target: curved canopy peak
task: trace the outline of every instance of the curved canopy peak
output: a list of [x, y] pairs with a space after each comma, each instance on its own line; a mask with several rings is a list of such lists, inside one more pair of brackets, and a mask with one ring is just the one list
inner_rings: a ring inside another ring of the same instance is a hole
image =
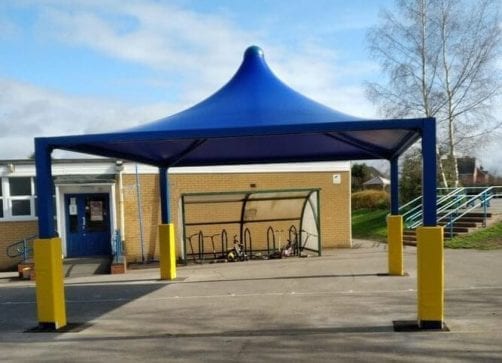
[[342, 122], [364, 120], [334, 110], [308, 98], [297, 92], [282, 82], [270, 69], [265, 60], [264, 53], [258, 46], [251, 46], [245, 51], [243, 61], [236, 73], [226, 85], [205, 100], [188, 109], [168, 117], [133, 128], [124, 131], [145, 132], [169, 130], [206, 129], [218, 129], [257, 126], [306, 124], [324, 122]]
[[279, 80], [268, 67], [262, 49], [253, 45], [245, 51], [243, 60], [238, 70], [228, 83], [210, 97], [190, 108], [171, 116], [130, 129], [111, 133], [80, 135], [45, 138], [39, 142], [46, 143], [53, 149], [62, 149], [128, 160], [132, 160], [161, 167], [295, 162], [376, 159], [393, 159], [402, 153], [419, 138], [425, 124], [435, 125], [435, 119], [365, 120], [341, 113], [303, 96]]

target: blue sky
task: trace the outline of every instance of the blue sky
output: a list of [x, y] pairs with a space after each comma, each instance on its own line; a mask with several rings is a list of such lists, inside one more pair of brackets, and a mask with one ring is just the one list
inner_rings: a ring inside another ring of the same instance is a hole
[[282, 80], [302, 93], [340, 111], [364, 117], [378, 116], [376, 109], [365, 97], [364, 82], [378, 79], [381, 75], [379, 66], [369, 57], [365, 37], [369, 28], [377, 23], [380, 8], [393, 8], [393, 0], [290, 0], [169, 0], [78, 0], [70, 1], [48, 0], [0, 1], [0, 123], [6, 130], [0, 137], [0, 159], [26, 157], [32, 153], [33, 137], [102, 132], [121, 129], [166, 116], [194, 104], [210, 95], [228, 81], [239, 65], [246, 47], [255, 44], [263, 48], [269, 65]]

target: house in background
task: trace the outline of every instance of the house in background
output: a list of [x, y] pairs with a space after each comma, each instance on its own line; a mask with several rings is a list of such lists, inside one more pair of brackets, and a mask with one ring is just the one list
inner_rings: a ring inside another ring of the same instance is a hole
[[[110, 159], [95, 158], [91, 159], [53, 159], [52, 170], [54, 183], [53, 196], [57, 233], [61, 237], [63, 256], [69, 257], [112, 256], [112, 240], [116, 231], [120, 233], [126, 262], [139, 262], [159, 259], [158, 228], [160, 221], [159, 181], [158, 168], [149, 166]], [[316, 190], [318, 197], [319, 213], [313, 210], [321, 226], [319, 238], [323, 247], [351, 247], [350, 177], [350, 162], [316, 162], [318, 163], [250, 165], [222, 167], [170, 168], [169, 174], [171, 219], [176, 229], [178, 258], [189, 248], [196, 249], [197, 245], [187, 247], [186, 238], [195, 226], [183, 226], [183, 220], [197, 220], [208, 218], [221, 221], [229, 220], [242, 221], [242, 216], [251, 214], [234, 204], [235, 215], [228, 215], [230, 208], [219, 208], [215, 203], [204, 206], [196, 203], [186, 208], [181, 202], [183, 195], [199, 193], [219, 194], [238, 191], [246, 195], [266, 191], [270, 197], [270, 212], [274, 211], [275, 204], [273, 199], [279, 199], [281, 191], [303, 190]], [[6, 255], [6, 248], [13, 243], [37, 235], [37, 214], [35, 180], [35, 166], [33, 160], [6, 160], [0, 162], [0, 270], [13, 269], [22, 258], [11, 258]], [[206, 236], [226, 228], [230, 237], [239, 232], [237, 224], [222, 226], [211, 223], [207, 226], [200, 223], [196, 228]], [[257, 232], [253, 237], [253, 246], [266, 245], [266, 232]], [[288, 221], [286, 225], [275, 224], [274, 229], [284, 232], [283, 241], [287, 237]]]
[[360, 191], [366, 189], [364, 183], [373, 179], [376, 177], [384, 177], [384, 175], [377, 169], [373, 166], [365, 163], [360, 163], [356, 162], [351, 165], [352, 192]]
[[381, 176], [376, 176], [371, 179], [363, 183], [363, 188], [366, 189], [370, 189], [388, 191], [390, 187], [390, 180], [385, 178]]
[[457, 163], [459, 178], [460, 183], [464, 186], [488, 185], [490, 182], [490, 176], [488, 172], [482, 167], [477, 159], [473, 157], [461, 157], [457, 159]]

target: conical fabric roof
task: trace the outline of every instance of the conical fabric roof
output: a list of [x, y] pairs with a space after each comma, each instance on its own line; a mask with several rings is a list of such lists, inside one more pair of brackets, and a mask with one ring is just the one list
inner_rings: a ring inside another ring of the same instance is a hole
[[243, 61], [237, 72], [227, 84], [207, 99], [184, 111], [157, 121], [128, 130], [136, 132], [149, 131], [196, 129], [215, 129], [257, 126], [305, 124], [311, 122], [356, 121], [361, 119], [331, 109], [302, 95], [285, 84], [273, 74], [265, 61], [263, 52], [258, 46], [251, 46], [245, 52]]
[[259, 47], [251, 46], [245, 52], [243, 62], [231, 80], [217, 92], [205, 100], [186, 110], [165, 118], [136, 127], [111, 133], [44, 138], [45, 142], [54, 148], [137, 161], [162, 167], [231, 164], [370, 159], [390, 159], [401, 153], [419, 138], [423, 123], [431, 119], [387, 120], [368, 120], [341, 113], [312, 100], [291, 89], [275, 76], [266, 63], [263, 52]]

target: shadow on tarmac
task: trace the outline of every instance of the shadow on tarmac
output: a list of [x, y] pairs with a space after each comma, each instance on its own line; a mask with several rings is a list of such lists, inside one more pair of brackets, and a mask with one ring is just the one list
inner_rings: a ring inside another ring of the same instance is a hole
[[[151, 293], [168, 285], [164, 284], [154, 283], [145, 283], [134, 285], [108, 283], [106, 284], [65, 285], [65, 295], [68, 323], [83, 326], [91, 326], [94, 320], [128, 303]], [[30, 285], [25, 287], [1, 287], [0, 292], [0, 332], [22, 332], [34, 328], [37, 324], [35, 287]]]

